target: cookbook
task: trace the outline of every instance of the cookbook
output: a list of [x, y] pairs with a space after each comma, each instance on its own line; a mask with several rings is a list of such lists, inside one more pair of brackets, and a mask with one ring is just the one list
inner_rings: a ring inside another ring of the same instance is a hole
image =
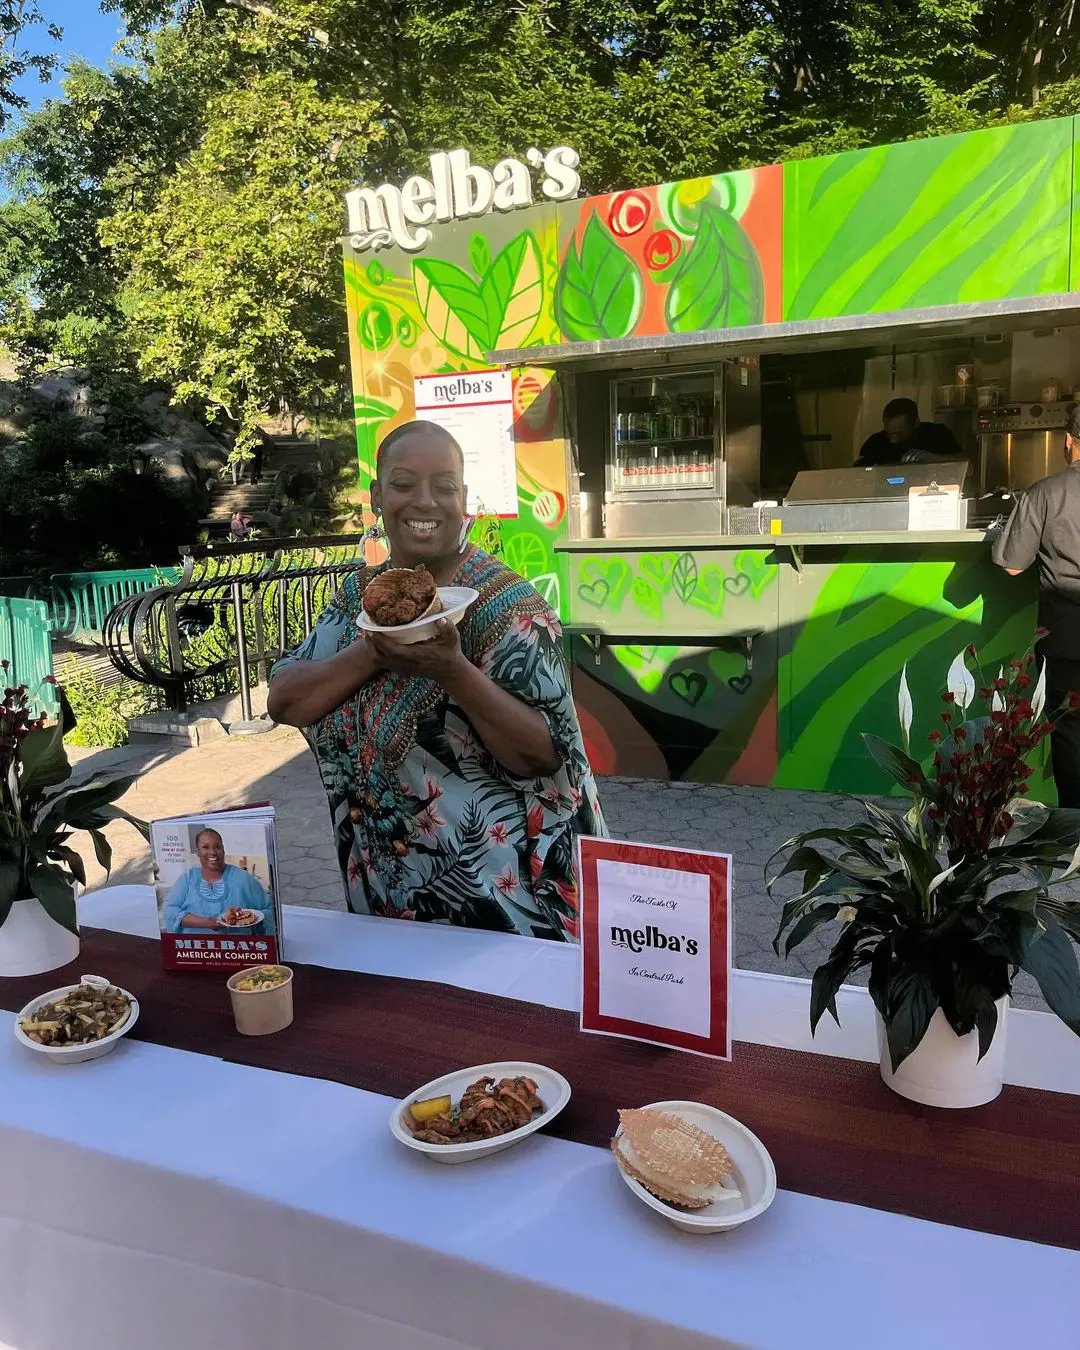
[[282, 961], [281, 916], [274, 810], [267, 803], [234, 809], [161, 819], [151, 823], [151, 843], [164, 969], [229, 968]]

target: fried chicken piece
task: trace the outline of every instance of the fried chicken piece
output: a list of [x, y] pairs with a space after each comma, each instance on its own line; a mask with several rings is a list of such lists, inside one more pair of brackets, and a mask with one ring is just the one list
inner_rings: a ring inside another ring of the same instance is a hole
[[436, 596], [435, 581], [424, 566], [413, 569], [394, 568], [373, 578], [363, 592], [363, 608], [373, 622], [383, 627], [393, 627], [412, 622], [422, 616]]
[[502, 1079], [498, 1084], [489, 1076], [471, 1085], [466, 1089], [456, 1110], [436, 1117], [419, 1125], [406, 1113], [405, 1122], [415, 1138], [424, 1142], [440, 1144], [473, 1142], [507, 1133], [526, 1125], [543, 1106], [538, 1094], [538, 1085], [527, 1077]]

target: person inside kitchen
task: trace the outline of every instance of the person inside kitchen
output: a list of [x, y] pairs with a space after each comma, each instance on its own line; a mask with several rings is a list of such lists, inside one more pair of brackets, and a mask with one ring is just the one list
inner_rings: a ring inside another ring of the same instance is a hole
[[[1074, 406], [1067, 419], [1064, 450], [1066, 468], [1030, 486], [1020, 499], [994, 545], [993, 559], [1013, 577], [1037, 563], [1039, 584], [1039, 626], [1047, 635], [1038, 643], [1037, 654], [1047, 665], [1047, 712], [1054, 713], [1069, 702], [1070, 693], [1080, 690], [1080, 407]], [[1080, 716], [1073, 710], [1058, 716], [1051, 737], [1052, 765], [1060, 806], [1080, 809]]]
[[895, 398], [884, 406], [882, 430], [874, 433], [865, 441], [855, 462], [857, 467], [911, 463], [961, 461], [969, 458], [961, 449], [953, 433], [943, 424], [921, 421], [917, 402], [908, 398]]

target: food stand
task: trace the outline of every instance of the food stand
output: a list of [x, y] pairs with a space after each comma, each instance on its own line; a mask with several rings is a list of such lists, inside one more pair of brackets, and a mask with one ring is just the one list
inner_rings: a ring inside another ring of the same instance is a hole
[[[573, 197], [576, 156], [563, 148], [486, 169], [460, 161], [456, 177], [433, 155], [430, 179], [352, 193], [344, 255], [361, 479], [370, 476], [376, 444], [389, 428], [414, 416], [417, 378], [509, 369], [517, 510], [487, 509], [477, 534], [557, 606], [573, 654], [575, 692], [591, 757], [599, 772], [810, 789], [882, 791], [886, 784], [861, 751], [860, 731], [892, 721], [896, 682], [905, 664], [916, 700], [930, 696], [951, 656], [972, 641], [992, 668], [1026, 648], [1035, 624], [1033, 578], [1010, 580], [990, 563], [986, 528], [1011, 507], [1010, 493], [1059, 466], [1061, 433], [1080, 363], [1073, 255], [1075, 123], [1063, 119], [870, 149], [594, 197]], [[951, 432], [967, 467], [956, 517], [918, 528], [906, 472], [824, 501], [814, 481], [851, 466], [891, 398], [904, 396]], [[558, 155], [558, 182], [540, 167]]]

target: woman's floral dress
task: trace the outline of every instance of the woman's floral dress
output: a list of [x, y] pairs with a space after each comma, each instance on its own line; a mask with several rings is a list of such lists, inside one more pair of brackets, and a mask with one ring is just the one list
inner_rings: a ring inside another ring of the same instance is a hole
[[[558, 618], [530, 585], [488, 554], [471, 548], [451, 583], [477, 588], [479, 596], [460, 624], [463, 653], [496, 683], [543, 715], [562, 765], [552, 777], [516, 779], [493, 760], [466, 717], [435, 681], [384, 673], [365, 683], [357, 696], [306, 731], [328, 797], [348, 906], [354, 912], [467, 926], [561, 940], [577, 938], [575, 836], [606, 833], [571, 694]], [[297, 660], [326, 660], [356, 639], [363, 588], [386, 564], [360, 570], [346, 580], [305, 642], [275, 667], [274, 673]]]

